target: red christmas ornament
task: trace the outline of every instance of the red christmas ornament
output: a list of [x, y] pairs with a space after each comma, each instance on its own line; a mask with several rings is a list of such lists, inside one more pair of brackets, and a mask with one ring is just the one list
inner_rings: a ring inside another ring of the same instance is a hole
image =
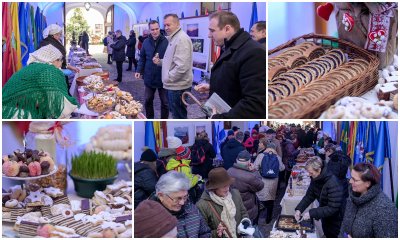
[[328, 21], [332, 12], [334, 8], [333, 4], [330, 3], [326, 3], [317, 7], [317, 15], [324, 19], [324, 20]]

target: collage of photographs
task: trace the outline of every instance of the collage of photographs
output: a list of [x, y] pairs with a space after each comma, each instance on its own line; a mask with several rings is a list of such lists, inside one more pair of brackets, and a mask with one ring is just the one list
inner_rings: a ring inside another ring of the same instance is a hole
[[286, 2], [281, 0], [250, 2], [173, 2], [156, 0], [151, 2], [2, 2], [2, 102], [1, 106], [2, 164], [2, 238], [324, 238], [398, 238], [398, 22], [398, 2]]

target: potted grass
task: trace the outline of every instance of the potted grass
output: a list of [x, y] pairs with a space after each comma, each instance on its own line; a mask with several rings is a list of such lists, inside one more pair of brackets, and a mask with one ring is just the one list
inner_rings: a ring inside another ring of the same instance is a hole
[[117, 161], [112, 156], [102, 153], [97, 153], [92, 151], [90, 152], [84, 152], [80, 156], [76, 156], [72, 158], [72, 168], [69, 173], [70, 176], [74, 182], [75, 190], [78, 196], [89, 198], [93, 197], [95, 191], [97, 190], [101, 191], [105, 189], [107, 185], [112, 184], [118, 175], [117, 168]]

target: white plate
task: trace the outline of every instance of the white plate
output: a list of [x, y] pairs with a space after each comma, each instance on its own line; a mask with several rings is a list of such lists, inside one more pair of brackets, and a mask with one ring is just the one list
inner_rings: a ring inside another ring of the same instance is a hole
[[53, 171], [48, 174], [44, 175], [37, 176], [33, 177], [11, 177], [7, 176], [4, 174], [3, 173], [2, 177], [14, 180], [33, 180], [38, 179], [52, 175], [57, 172], [57, 166], [54, 166], [54, 167]]

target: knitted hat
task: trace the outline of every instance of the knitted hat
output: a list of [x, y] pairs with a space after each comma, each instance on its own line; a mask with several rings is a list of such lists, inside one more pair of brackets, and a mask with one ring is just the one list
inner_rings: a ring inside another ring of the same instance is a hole
[[180, 146], [176, 149], [177, 159], [177, 160], [186, 159], [190, 159], [191, 152], [189, 148], [184, 146]]
[[208, 175], [208, 180], [206, 184], [206, 189], [208, 190], [212, 190], [217, 189], [223, 187], [227, 185], [231, 185], [234, 182], [235, 178], [230, 177], [228, 173], [224, 168], [220, 167], [219, 167], [211, 170]]
[[157, 156], [154, 152], [153, 150], [149, 149], [145, 150], [141, 155], [141, 156], [140, 160], [143, 161], [149, 162], [153, 162], [157, 160]]
[[34, 52], [29, 55], [29, 60], [28, 58], [27, 65], [28, 65], [34, 62], [39, 63], [53, 64], [51, 63], [55, 61], [55, 60], [60, 59], [63, 57], [61, 52], [55, 47], [52, 45], [50, 44], [40, 48]]
[[59, 25], [55, 24], [52, 24], [50, 25], [46, 28], [43, 30], [43, 37], [46, 38], [50, 35], [54, 35], [58, 33], [63, 33], [63, 27], [62, 29]]
[[240, 152], [239, 153], [237, 157], [237, 161], [246, 161], [250, 160], [251, 156], [249, 152], [246, 150], [244, 150]]
[[167, 140], [168, 148], [172, 148], [175, 149], [182, 145], [182, 143], [181, 139], [178, 138], [174, 136], [169, 136], [165, 139]]
[[172, 215], [159, 203], [155, 201], [149, 200], [143, 200], [134, 211], [134, 237], [139, 238], [160, 238], [169, 232], [177, 226], [178, 222], [176, 218]]

